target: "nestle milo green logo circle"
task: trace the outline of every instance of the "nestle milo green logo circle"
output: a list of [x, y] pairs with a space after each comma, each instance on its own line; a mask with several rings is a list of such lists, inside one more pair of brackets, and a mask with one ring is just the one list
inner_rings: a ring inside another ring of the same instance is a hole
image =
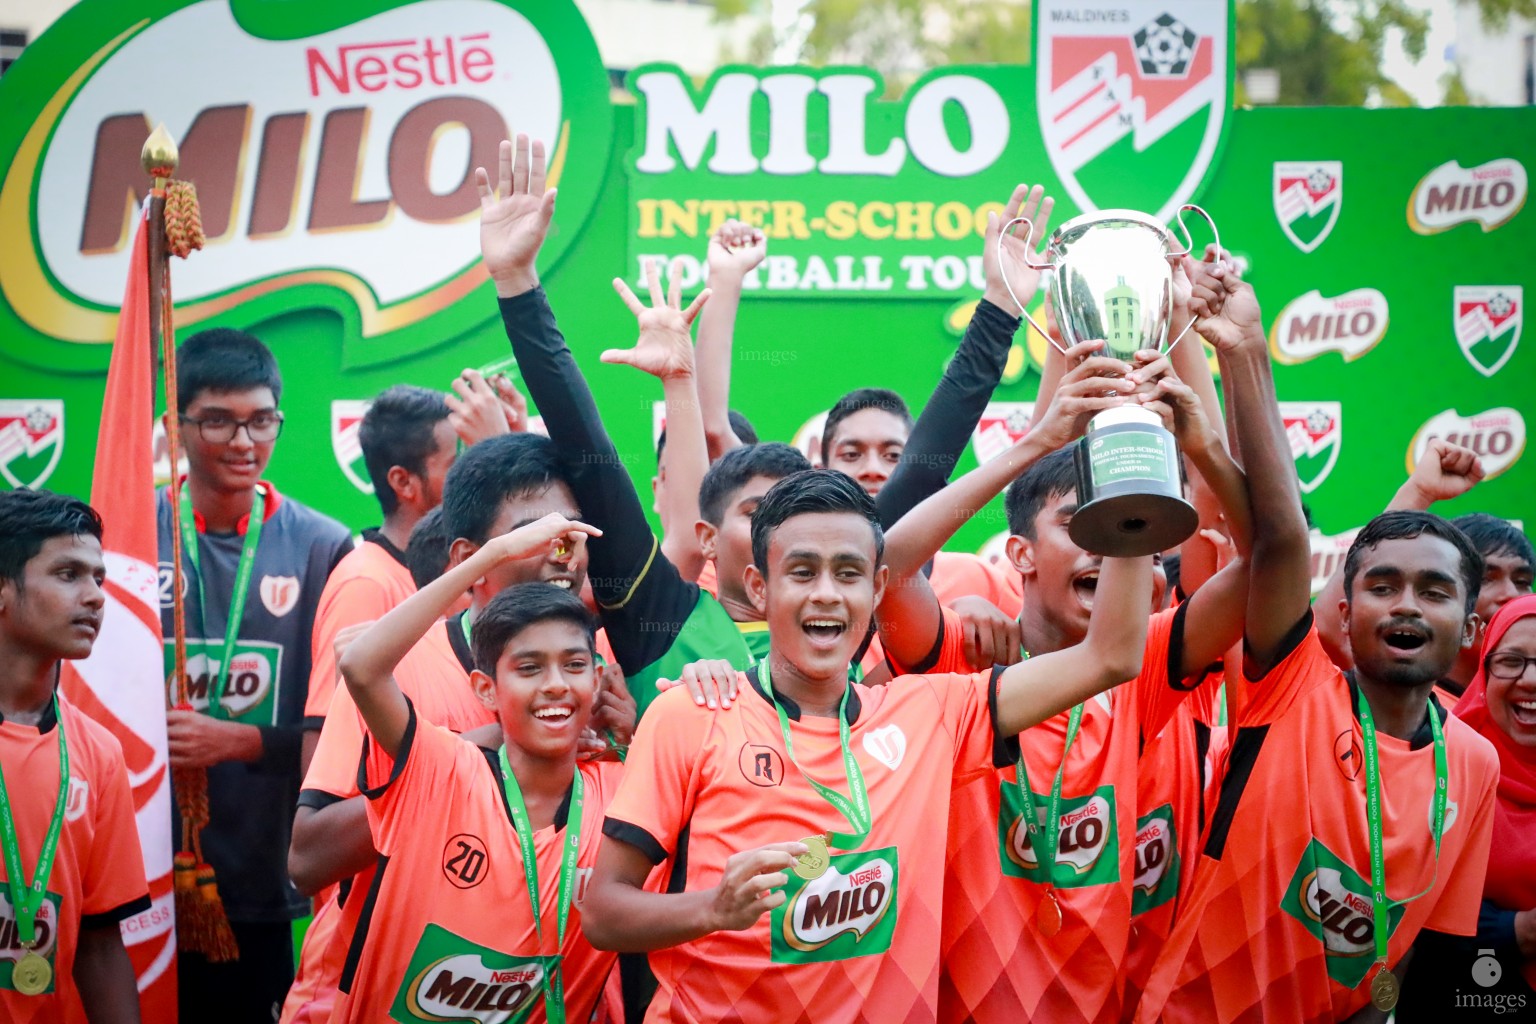
[[0, 187], [0, 229], [13, 241], [0, 256], [0, 289], [14, 314], [39, 333], [60, 341], [98, 343], [112, 338], [137, 211], [151, 184], [140, 165], [140, 148], [155, 123], [163, 122], [181, 147], [179, 176], [196, 184], [209, 245], [174, 271], [179, 327], [216, 318], [253, 320], [294, 307], [333, 307], [363, 338], [432, 339], [486, 318], [488, 303], [459, 303], [486, 282], [478, 257], [477, 165], [495, 171], [499, 141], [520, 133], [545, 141], [561, 203], [542, 262], [552, 266], [575, 241], [598, 196], [612, 138], [606, 75], [589, 31], [574, 4], [515, 0], [341, 0], [312, 6], [239, 0], [85, 0], [59, 20], [7, 74], [0, 92], [14, 116], [0, 138], [7, 173]]

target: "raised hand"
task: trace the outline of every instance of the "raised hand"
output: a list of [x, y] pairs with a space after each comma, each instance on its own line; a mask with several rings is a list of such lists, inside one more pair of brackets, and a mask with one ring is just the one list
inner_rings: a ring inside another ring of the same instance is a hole
[[707, 253], [707, 264], [710, 284], [715, 284], [723, 276], [729, 276], [738, 280], [761, 263], [766, 256], [767, 248], [767, 237], [761, 229], [733, 219], [725, 221], [710, 240]]
[[598, 528], [582, 522], [569, 520], [559, 513], [550, 513], [538, 520], [491, 539], [483, 547], [497, 563], [528, 558], [542, 558], [568, 562], [578, 557], [587, 537], [601, 537], [603, 532]]
[[737, 696], [738, 672], [727, 660], [699, 660], [684, 666], [677, 680], [657, 680], [657, 690], [662, 691], [684, 685], [697, 706], [713, 708], [729, 708]]
[[505, 408], [495, 389], [475, 369], [466, 369], [451, 383], [453, 393], [444, 397], [450, 410], [449, 421], [458, 437], [468, 446], [486, 439], [508, 433], [510, 428]]
[[694, 369], [693, 349], [690, 333], [691, 327], [710, 295], [709, 289], [703, 290], [685, 310], [681, 306], [681, 272], [675, 264], [671, 269], [669, 294], [663, 299], [657, 264], [653, 261], [647, 264], [646, 271], [652, 305], [648, 309], [634, 294], [622, 279], [614, 278], [613, 286], [638, 321], [640, 333], [635, 346], [628, 350], [610, 349], [601, 354], [601, 362], [630, 365], [662, 380], [690, 376]]
[[1114, 357], [1093, 355], [1104, 345], [1101, 340], [1082, 342], [1066, 350], [1065, 356], [1069, 369], [1062, 377], [1044, 414], [1031, 432], [1049, 450], [1060, 449], [1083, 435], [1091, 418], [1098, 412], [1137, 402], [1132, 393], [1137, 385], [1130, 379], [1131, 366]]
[[1437, 437], [1431, 441], [1398, 494], [1413, 498], [1414, 507], [1426, 509], [1436, 502], [1454, 499], [1464, 494], [1482, 480], [1485, 472], [1480, 458], [1472, 450]]
[[1159, 414], [1165, 425], [1174, 435], [1181, 449], [1187, 453], [1194, 454], [1209, 451], [1223, 443], [1212, 424], [1200, 399], [1187, 384], [1170, 372], [1159, 376], [1149, 394], [1137, 394], [1144, 408]]
[[486, 267], [495, 284], [498, 296], [506, 298], [528, 291], [539, 285], [534, 265], [539, 250], [548, 232], [555, 208], [556, 190], [546, 188], [545, 151], [541, 140], [530, 144], [528, 136], [519, 134], [516, 140], [515, 161], [513, 143], [504, 141], [500, 144], [496, 188], [492, 189], [489, 175], [485, 168], [477, 168], [475, 174], [481, 201], [481, 250]]
[[[984, 295], [986, 299], [1016, 317], [1021, 315], [1023, 306], [1030, 302], [1038, 289], [1042, 272], [1031, 268], [1027, 263], [1032, 254], [1037, 264], [1043, 258], [1035, 252], [1047, 238], [1054, 201], [1039, 184], [1031, 188], [1021, 183], [1013, 192], [1001, 216], [989, 214], [984, 240], [983, 262], [986, 284]], [[1016, 234], [1024, 225], [1015, 225], [1002, 240], [1003, 254], [999, 257], [998, 242], [1003, 225], [1021, 215], [1032, 220], [1033, 230], [1027, 239]]]
[[605, 750], [622, 750], [627, 748], [632, 740], [638, 715], [637, 702], [629, 692], [623, 671], [618, 665], [609, 663], [597, 668], [597, 690], [592, 711], [591, 726], [604, 740]]
[[1236, 269], [1224, 261], [1212, 263], [1197, 262], [1186, 256], [1182, 263], [1192, 285], [1190, 311], [1198, 318], [1194, 329], [1220, 352], [1232, 352], [1244, 346], [1263, 346], [1265, 342], [1260, 309], [1252, 288], [1238, 276]]
[[983, 671], [994, 665], [1010, 665], [1022, 660], [1022, 636], [1019, 621], [1008, 616], [984, 598], [976, 595], [966, 595], [951, 602], [950, 609], [962, 622], [963, 649], [965, 660], [973, 671]]
[[727, 859], [721, 880], [715, 888], [715, 897], [710, 910], [711, 931], [749, 929], [765, 913], [782, 904], [787, 897], [780, 888], [788, 882], [787, 872], [800, 854], [806, 852], [806, 846], [798, 841], [772, 844], [735, 854]]

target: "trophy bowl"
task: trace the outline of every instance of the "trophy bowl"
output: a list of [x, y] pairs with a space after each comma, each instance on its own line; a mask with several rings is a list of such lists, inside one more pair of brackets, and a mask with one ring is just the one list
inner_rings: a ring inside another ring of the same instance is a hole
[[[1048, 241], [1045, 264], [1029, 263], [1036, 270], [1051, 270], [1053, 277], [1048, 299], [1067, 348], [1086, 340], [1104, 340], [1106, 354], [1130, 363], [1139, 350], [1168, 351], [1184, 337], [1190, 325], [1169, 343], [1173, 303], [1173, 263], [1190, 253], [1191, 244], [1180, 246], [1168, 229], [1149, 215], [1129, 210], [1103, 210], [1078, 216], [1059, 227]], [[1184, 466], [1174, 438], [1154, 412], [1128, 405], [1098, 413], [1077, 445], [1078, 508], [1069, 524], [1069, 534], [1077, 545], [1099, 555], [1122, 557], [1144, 556], [1176, 546], [1198, 529], [1198, 515], [1184, 495]], [[1179, 225], [1185, 210], [1195, 210], [1216, 228], [1206, 211], [1189, 203], [1179, 210]], [[1030, 319], [1031, 324], [1055, 345], [1054, 339]]]

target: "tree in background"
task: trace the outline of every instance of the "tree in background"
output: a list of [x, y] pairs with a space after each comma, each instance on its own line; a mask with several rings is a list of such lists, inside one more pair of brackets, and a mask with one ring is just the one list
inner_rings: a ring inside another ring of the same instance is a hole
[[[776, 58], [816, 65], [847, 63], [873, 67], [885, 77], [889, 96], [899, 94], [924, 68], [957, 63], [1027, 63], [1030, 58], [1030, 5], [1028, 0], [803, 0], [713, 0], [718, 16], [726, 20], [771, 9], [774, 15], [740, 59], [763, 64]], [[1280, 105], [1413, 105], [1412, 98], [1381, 71], [1383, 50], [1391, 34], [1400, 31], [1404, 50], [1414, 61], [1423, 57], [1429, 18], [1424, 3], [1412, 0], [1239, 0], [1237, 7], [1236, 60], [1239, 72], [1235, 101], [1246, 104], [1241, 71], [1267, 67], [1280, 73]], [[1536, 0], [1461, 0], [1475, 5], [1488, 26], [1505, 25], [1511, 15], [1536, 18]], [[1444, 78], [1445, 103], [1466, 103], [1466, 93], [1454, 71]]]

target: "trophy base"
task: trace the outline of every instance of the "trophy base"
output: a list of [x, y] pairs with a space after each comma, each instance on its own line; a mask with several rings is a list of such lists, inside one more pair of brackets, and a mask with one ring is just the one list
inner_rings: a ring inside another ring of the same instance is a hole
[[1087, 551], [1110, 557], [1140, 557], [1175, 547], [1196, 531], [1199, 516], [1183, 495], [1183, 467], [1174, 439], [1155, 414], [1139, 409], [1115, 409], [1095, 417], [1088, 432], [1075, 449], [1079, 506], [1067, 528], [1072, 541]]

